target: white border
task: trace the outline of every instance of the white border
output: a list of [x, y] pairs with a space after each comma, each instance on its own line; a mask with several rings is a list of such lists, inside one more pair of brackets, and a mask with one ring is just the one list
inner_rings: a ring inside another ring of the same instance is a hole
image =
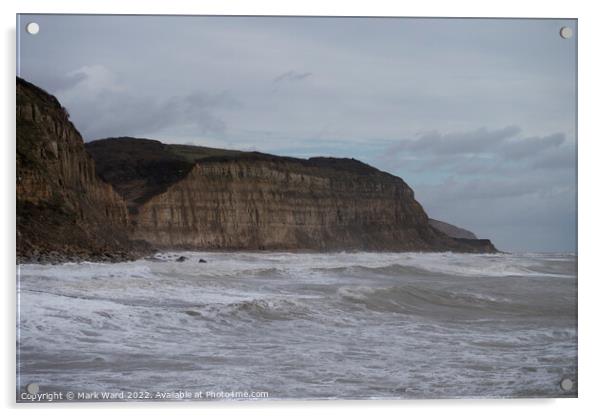
[[[600, 79], [602, 72], [600, 53], [602, 23], [593, 1], [544, 1], [508, 0], [495, 3], [475, 0], [391, 2], [376, 0], [365, 1], [325, 0], [246, 0], [217, 1], [153, 0], [125, 2], [121, 0], [88, 1], [60, 0], [5, 0], [0, 2], [3, 39], [2, 92], [0, 114], [3, 133], [1, 142], [3, 162], [0, 169], [4, 197], [1, 205], [3, 226], [1, 256], [4, 308], [1, 322], [3, 328], [1, 393], [3, 406], [11, 414], [18, 410], [21, 415], [80, 415], [83, 408], [88, 415], [105, 415], [108, 410], [123, 410], [129, 414], [151, 416], [168, 414], [170, 408], [182, 415], [197, 415], [204, 413], [227, 415], [242, 413], [251, 416], [329, 414], [341, 412], [351, 416], [375, 413], [398, 416], [402, 413], [419, 413], [423, 415], [501, 416], [545, 412], [547, 416], [587, 415], [600, 408], [597, 400], [602, 372], [600, 365], [600, 310], [602, 291], [599, 256], [602, 212], [599, 183], [602, 154], [600, 128]], [[420, 401], [341, 401], [275, 402], [155, 404], [74, 404], [32, 405], [14, 404], [15, 392], [14, 346], [15, 328], [14, 238], [15, 106], [14, 90], [15, 64], [15, 17], [16, 13], [109, 13], [132, 14], [226, 14], [388, 16], [489, 17], [542, 17], [579, 19], [579, 329], [579, 399], [549, 400], [452, 400]]]

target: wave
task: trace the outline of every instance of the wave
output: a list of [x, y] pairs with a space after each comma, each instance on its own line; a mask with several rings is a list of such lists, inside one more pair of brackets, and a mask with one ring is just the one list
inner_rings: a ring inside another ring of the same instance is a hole
[[510, 277], [546, 277], [569, 278], [575, 277], [573, 272], [563, 265], [544, 265], [537, 263], [525, 265], [496, 263], [448, 264], [434, 262], [429, 264], [396, 263], [378, 266], [369, 266], [358, 264], [347, 266], [312, 268], [312, 271], [330, 274], [336, 274], [356, 276], [362, 276], [366, 274], [371, 274], [385, 276], [406, 276], [455, 277], [461, 276], [470, 277], [491, 277], [495, 278]]
[[[281, 398], [324, 396], [325, 385], [333, 397], [352, 397], [359, 392], [375, 397], [399, 396], [500, 395], [525, 395], [530, 392], [558, 393], [561, 378], [577, 376], [576, 258], [568, 255], [492, 255], [389, 253], [292, 254], [279, 253], [178, 253], [191, 259], [185, 262], [141, 260], [119, 264], [21, 265], [18, 270], [18, 346], [21, 381], [37, 381], [41, 386], [102, 391], [173, 387], [173, 382], [190, 387], [238, 388], [240, 381], [251, 381]], [[548, 278], [567, 275], [574, 279]], [[198, 256], [208, 261], [199, 265]]]
[[472, 319], [501, 316], [546, 316], [565, 315], [571, 311], [572, 305], [561, 306], [553, 305], [543, 300], [536, 302], [517, 301], [506, 298], [468, 292], [459, 292], [412, 285], [401, 285], [397, 286], [375, 288], [363, 286], [350, 287], [346, 286], [339, 288], [337, 294], [342, 302], [350, 303], [365, 309], [378, 312], [397, 313], [445, 318], [447, 316], [455, 318]]
[[[548, 280], [549, 277], [575, 277], [576, 263], [567, 261], [567, 256], [544, 255], [528, 257], [508, 254], [476, 255], [446, 253], [432, 254], [372, 254], [223, 254], [185, 253], [188, 257], [201, 256], [208, 260], [208, 264], [142, 261], [118, 265], [75, 264], [49, 267], [45, 266], [22, 267], [19, 289], [74, 300], [63, 302], [108, 303], [106, 308], [132, 307], [150, 310], [163, 309], [177, 315], [186, 314], [183, 318], [234, 321], [231, 319], [288, 320], [308, 318], [331, 321], [343, 312], [363, 310], [439, 318], [477, 319], [481, 317], [573, 315], [574, 299], [568, 296], [560, 300], [565, 287], [577, 284], [566, 280]], [[479, 278], [496, 278], [483, 282]]]
[[233, 318], [238, 319], [246, 319], [244, 318], [263, 320], [290, 320], [310, 317], [311, 310], [308, 306], [298, 300], [286, 298], [275, 298], [273, 299], [259, 299], [247, 300], [231, 303], [215, 303], [198, 306], [184, 310], [183, 313], [191, 317], [210, 320], [221, 320]]
[[441, 274], [436, 274], [425, 268], [411, 266], [398, 264], [392, 264], [385, 266], [379, 266], [373, 267], [361, 265], [356, 265], [336, 267], [316, 268], [312, 268], [312, 272], [317, 272], [329, 274], [360, 276], [364, 276], [367, 274], [372, 274], [386, 276], [402, 276], [406, 275], [419, 276], [430, 276], [443, 275]]

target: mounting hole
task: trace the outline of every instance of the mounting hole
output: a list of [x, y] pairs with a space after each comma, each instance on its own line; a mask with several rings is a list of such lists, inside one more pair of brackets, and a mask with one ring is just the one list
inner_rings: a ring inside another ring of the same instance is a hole
[[573, 30], [569, 27], [565, 26], [560, 29], [560, 36], [564, 39], [568, 39], [572, 37], [573, 35]]
[[560, 386], [563, 391], [571, 391], [573, 387], [574, 383], [573, 382], [570, 378], [565, 378], [561, 380]]
[[36, 395], [39, 391], [39, 387], [38, 384], [34, 383], [31, 383], [26, 386], [26, 388], [27, 392], [32, 395]]
[[35, 22], [31, 22], [26, 25], [26, 30], [29, 34], [34, 35], [36, 35], [39, 31], [40, 29], [39, 24], [38, 24]]

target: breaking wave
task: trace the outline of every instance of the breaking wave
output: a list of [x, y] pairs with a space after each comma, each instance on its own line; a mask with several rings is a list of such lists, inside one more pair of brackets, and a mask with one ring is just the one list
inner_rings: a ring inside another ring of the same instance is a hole
[[[558, 384], [562, 377], [576, 377], [576, 256], [569, 254], [516, 254], [472, 255], [445, 253], [336, 253], [184, 252], [160, 254], [157, 259], [113, 264], [22, 265], [18, 272], [19, 309], [18, 324], [19, 385], [34, 380], [42, 386], [63, 390], [168, 390], [173, 389], [242, 391], [260, 387], [270, 392], [270, 398], [374, 398], [538, 395], [543, 396], [575, 395], [561, 391]], [[181, 256], [188, 258], [183, 262], [174, 262]]]

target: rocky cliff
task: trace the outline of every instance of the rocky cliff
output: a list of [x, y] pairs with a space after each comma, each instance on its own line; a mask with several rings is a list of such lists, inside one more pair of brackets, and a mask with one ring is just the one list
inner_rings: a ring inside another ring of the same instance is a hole
[[132, 236], [160, 247], [171, 248], [274, 250], [278, 249], [339, 250], [443, 251], [494, 252], [496, 248], [487, 240], [455, 239], [431, 226], [427, 214], [416, 200], [410, 187], [401, 179], [353, 159], [323, 158], [300, 159], [274, 156], [255, 152], [242, 152], [201, 147], [163, 144], [157, 141], [131, 138], [110, 138], [89, 143], [85, 146], [97, 163], [100, 176], [112, 185], [126, 200], [133, 226]]
[[168, 145], [152, 140], [129, 138], [106, 139], [85, 144], [57, 99], [23, 79], [17, 79], [17, 261], [57, 261], [74, 259], [113, 260], [130, 259], [148, 252], [150, 247], [173, 248], [271, 250], [354, 250], [495, 252], [491, 241], [450, 236], [434, 227], [408, 185], [401, 179], [353, 159], [335, 158], [298, 159], [258, 153], [180, 145]]
[[94, 162], [85, 150], [82, 138], [71, 122], [66, 111], [55, 98], [39, 88], [17, 77], [16, 88], [16, 124], [17, 128], [16, 151], [17, 261], [53, 261], [73, 259], [126, 259], [135, 256], [139, 247], [131, 242], [127, 235], [129, 224], [128, 212], [123, 198], [113, 190], [111, 185], [104, 182], [97, 177]]
[[453, 225], [448, 223], [437, 220], [431, 218], [429, 220], [429, 224], [436, 229], [446, 234], [451, 237], [455, 238], [466, 239], [477, 239], [476, 235], [470, 231]]

